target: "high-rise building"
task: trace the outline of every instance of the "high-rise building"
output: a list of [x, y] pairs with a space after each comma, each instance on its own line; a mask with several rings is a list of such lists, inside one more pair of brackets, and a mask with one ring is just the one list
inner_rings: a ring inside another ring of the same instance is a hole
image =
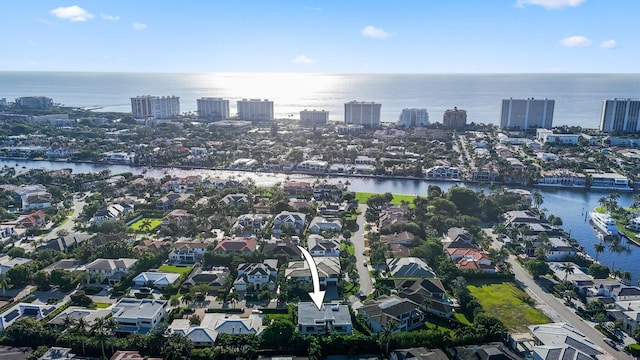
[[244, 99], [237, 101], [238, 120], [246, 120], [254, 122], [270, 121], [274, 121], [274, 106], [273, 101], [269, 101], [268, 99]]
[[553, 115], [555, 100], [551, 100], [546, 98], [541, 100], [537, 100], [533, 98], [521, 99], [510, 99], [502, 99], [501, 118], [500, 127], [504, 129], [514, 129], [525, 130], [539, 128], [551, 129], [553, 122]]
[[459, 109], [455, 106], [454, 109], [449, 109], [444, 112], [443, 117], [443, 126], [446, 128], [459, 129], [463, 129], [466, 125], [467, 118], [467, 114], [466, 110]]
[[15, 99], [15, 105], [19, 107], [31, 109], [48, 109], [53, 108], [53, 101], [51, 98], [43, 96], [31, 96], [29, 97], [22, 97]]
[[636, 133], [640, 132], [640, 99], [622, 98], [615, 98], [611, 100], [604, 100], [602, 109], [600, 125], [600, 130], [604, 132], [617, 132]]
[[162, 97], [146, 95], [147, 96], [139, 96], [131, 98], [132, 114], [134, 117], [141, 118], [153, 117], [158, 119], [169, 118], [177, 116], [180, 114], [180, 106], [179, 97], [173, 96], [164, 96]]
[[300, 112], [300, 124], [303, 126], [325, 126], [329, 119], [329, 112], [322, 110], [304, 110]]
[[359, 102], [354, 100], [349, 102], [345, 103], [345, 124], [349, 124], [362, 125], [366, 127], [375, 127], [380, 125], [381, 105], [374, 102]]
[[429, 115], [426, 108], [419, 109], [417, 108], [408, 109], [410, 108], [404, 108], [399, 117], [398, 125], [404, 127], [403, 128], [429, 126]]
[[212, 120], [221, 120], [229, 118], [229, 100], [225, 100], [221, 98], [208, 97], [205, 97], [197, 99], [197, 110], [200, 117]]

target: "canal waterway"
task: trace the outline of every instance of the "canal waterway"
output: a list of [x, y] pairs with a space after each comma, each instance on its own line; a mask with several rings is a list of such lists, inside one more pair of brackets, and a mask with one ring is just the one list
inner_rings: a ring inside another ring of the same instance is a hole
[[[177, 176], [198, 175], [224, 179], [233, 178], [240, 180], [253, 180], [257, 186], [270, 186], [290, 180], [315, 181], [316, 177], [307, 175], [246, 172], [223, 170], [182, 169], [172, 168], [147, 168], [123, 165], [108, 165], [84, 163], [0, 159], [0, 166], [15, 166], [18, 170], [23, 169], [40, 168], [50, 170], [71, 169], [73, 173], [98, 172], [107, 169], [113, 174], [128, 172], [138, 175], [159, 178], [168, 175]], [[528, 190], [541, 192], [544, 201], [541, 207], [547, 209], [547, 213], [561, 217], [563, 221], [563, 228], [584, 247], [585, 252], [594, 258], [597, 257], [593, 246], [600, 241], [596, 232], [589, 223], [586, 213], [599, 205], [598, 200], [610, 192], [604, 191], [548, 188], [541, 187]], [[416, 180], [344, 177], [323, 177], [321, 181], [326, 181], [331, 183], [348, 182], [348, 188], [352, 191], [377, 192], [381, 193], [388, 192], [397, 194], [426, 195], [428, 185], [436, 185], [446, 191], [452, 186], [466, 186], [474, 190], [483, 190], [488, 193], [489, 189], [484, 189], [477, 184]], [[640, 247], [630, 243], [628, 253], [616, 254], [607, 250], [597, 256], [600, 262], [610, 267], [631, 272], [634, 285], [640, 278], [640, 267], [637, 262], [640, 261]], [[620, 192], [619, 205], [626, 207], [632, 204], [632, 193]]]

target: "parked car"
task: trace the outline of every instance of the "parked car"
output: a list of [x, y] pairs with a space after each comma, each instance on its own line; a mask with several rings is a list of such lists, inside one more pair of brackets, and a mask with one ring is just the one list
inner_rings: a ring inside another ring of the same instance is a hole
[[613, 349], [618, 350], [616, 342], [611, 339], [607, 337], [603, 338], [603, 340], [606, 344], [613, 348]]

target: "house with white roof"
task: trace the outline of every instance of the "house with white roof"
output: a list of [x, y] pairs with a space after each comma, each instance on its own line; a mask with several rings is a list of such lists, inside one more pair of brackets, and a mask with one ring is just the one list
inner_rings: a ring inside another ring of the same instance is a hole
[[195, 347], [209, 347], [214, 345], [217, 338], [218, 334], [247, 335], [260, 335], [264, 329], [262, 311], [254, 310], [248, 318], [242, 318], [237, 315], [232, 315], [221, 313], [206, 313], [199, 325], [192, 325], [188, 319], [177, 319], [173, 321], [169, 327], [169, 330], [183, 335], [193, 342]]
[[566, 323], [548, 323], [550, 324], [532, 325], [528, 328], [536, 340], [536, 346], [533, 347], [533, 359], [565, 359], [569, 360], [592, 359], [604, 354], [604, 350], [592, 342], [587, 337], [572, 326]]
[[142, 299], [123, 298], [112, 306], [112, 316], [117, 321], [119, 326], [115, 331], [119, 333], [131, 333], [144, 335], [147, 334], [160, 323], [167, 313], [166, 309], [168, 305], [168, 301], [164, 300]]
[[179, 279], [180, 275], [176, 273], [160, 272], [156, 272], [150, 271], [148, 272], [143, 272], [136, 276], [132, 280], [135, 285], [140, 287], [145, 286], [150, 286], [158, 288], [162, 288], [168, 285], [172, 285]]
[[299, 332], [306, 335], [308, 334], [321, 335], [333, 333], [342, 334], [352, 334], [353, 328], [349, 309], [347, 305], [329, 304], [323, 304], [319, 310], [313, 302], [300, 302], [298, 305], [298, 319], [297, 323]]
[[18, 303], [10, 308], [0, 315], [0, 329], [5, 329], [21, 318], [26, 317], [34, 318], [37, 320], [41, 320], [59, 307], [58, 305], [43, 305], [28, 303]]

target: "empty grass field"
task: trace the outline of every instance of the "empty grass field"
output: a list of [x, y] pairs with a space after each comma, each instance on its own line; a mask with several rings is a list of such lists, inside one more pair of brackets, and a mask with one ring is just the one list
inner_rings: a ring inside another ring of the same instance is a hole
[[149, 229], [144, 231], [150, 232], [157, 228], [157, 227], [161, 225], [162, 221], [161, 219], [155, 218], [142, 218], [128, 226], [130, 228], [136, 232], [144, 232], [141, 228], [142, 224], [143, 224], [148, 220], [150, 224], [150, 225]]
[[512, 331], [526, 331], [528, 325], [549, 323], [550, 319], [539, 310], [534, 307], [534, 301], [513, 282], [505, 281], [507, 282], [474, 282], [469, 284], [468, 287], [471, 292], [480, 302], [487, 313], [498, 318]]
[[187, 273], [191, 271], [192, 267], [190, 266], [178, 266], [168, 265], [164, 264], [159, 267], [159, 270], [164, 272], [175, 273], [182, 275], [183, 273]]
[[[396, 205], [400, 205], [404, 199], [404, 201], [408, 202], [409, 206], [413, 208], [413, 201], [416, 197], [416, 195], [398, 194], [393, 194], [393, 198], [390, 204]], [[371, 196], [376, 195], [383, 195], [379, 193], [360, 192], [356, 192], [355, 199], [361, 204], [366, 204], [366, 202]]]

